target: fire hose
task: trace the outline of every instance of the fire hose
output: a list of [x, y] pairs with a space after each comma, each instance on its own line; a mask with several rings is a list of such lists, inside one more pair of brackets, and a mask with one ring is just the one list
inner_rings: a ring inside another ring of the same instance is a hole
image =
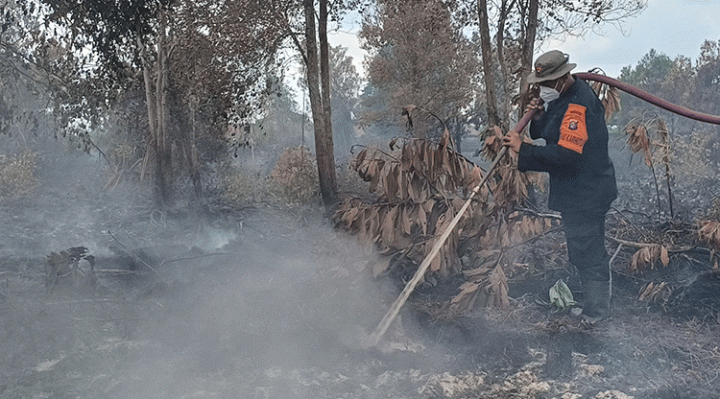
[[576, 73], [575, 76], [584, 80], [588, 80], [597, 81], [609, 85], [666, 110], [691, 119], [712, 124], [720, 125], [720, 116], [712, 115], [698, 112], [669, 102], [626, 83], [617, 80], [604, 75], [589, 72], [585, 73]]
[[[507, 152], [507, 147], [503, 147], [498, 153], [482, 179], [470, 192], [469, 197], [442, 234], [418, 268], [414, 276], [408, 283], [370, 336], [367, 343], [368, 347], [375, 346], [380, 340], [399, 313], [400, 309], [404, 304], [419, 282], [458, 222], [464, 214], [473, 198], [486, 182], [494, 169]], [[604, 75], [588, 72], [573, 74], [578, 78], [600, 82], [616, 88], [666, 110], [698, 121], [720, 125], [720, 116], [715, 116], [694, 111], [671, 103], [635, 87]], [[524, 114], [512, 130], [520, 133], [529, 122], [537, 110], [531, 110]]]

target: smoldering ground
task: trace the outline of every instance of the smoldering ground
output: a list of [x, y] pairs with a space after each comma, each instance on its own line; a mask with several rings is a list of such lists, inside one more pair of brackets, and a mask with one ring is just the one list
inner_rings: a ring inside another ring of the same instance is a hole
[[[383, 315], [383, 301], [395, 293], [365, 279], [358, 271], [375, 256], [316, 220], [304, 222], [301, 227], [294, 216], [262, 212], [245, 218], [239, 231], [229, 231], [209, 226], [176, 233], [179, 237], [192, 239], [183, 243], [158, 240], [141, 255], [155, 271], [140, 266], [128, 275], [108, 272], [122, 269], [127, 257], [118, 256], [108, 250], [80, 242], [96, 255], [95, 275], [99, 276], [96, 287], [58, 284], [49, 293], [43, 282], [44, 258], [29, 256], [19, 265], [10, 263], [22, 258], [7, 256], [3, 262], [4, 286], [2, 290], [2, 354], [6, 361], [0, 372], [0, 396], [5, 397], [257, 397], [317, 397], [317, 378], [328, 378], [342, 385], [342, 364], [349, 366], [353, 351], [359, 350], [363, 333]], [[118, 229], [112, 236], [131, 252], [132, 236]], [[195, 244], [224, 243], [221, 248], [196, 248]], [[79, 267], [89, 274], [88, 265], [81, 261]], [[99, 242], [109, 242], [108, 237], [100, 236]], [[162, 248], [175, 248], [175, 254]], [[292, 373], [307, 373], [303, 378]]]
[[[335, 229], [314, 209], [279, 210], [260, 205], [210, 220], [189, 214], [163, 217], [144, 202], [145, 194], [132, 184], [98, 193], [98, 160], [71, 153], [66, 157], [44, 160], [39, 187], [29, 199], [2, 204], [0, 264], [0, 398], [63, 398], [67, 397], [160, 398], [205, 397], [260, 398], [711, 398], [717, 383], [718, 355], [716, 324], [670, 319], [636, 301], [637, 287], [632, 276], [625, 276], [627, 289], [617, 291], [614, 320], [593, 329], [563, 329], [552, 314], [520, 291], [507, 310], [482, 310], [449, 319], [433, 317], [424, 306], [421, 286], [378, 348], [363, 348], [362, 341], [375, 327], [399, 292], [399, 283], [369, 278], [366, 268], [378, 255]], [[86, 259], [78, 263], [83, 272], [76, 281], [45, 287], [48, 254], [83, 245], [96, 260], [93, 274]], [[85, 277], [96, 275], [95, 284]]]

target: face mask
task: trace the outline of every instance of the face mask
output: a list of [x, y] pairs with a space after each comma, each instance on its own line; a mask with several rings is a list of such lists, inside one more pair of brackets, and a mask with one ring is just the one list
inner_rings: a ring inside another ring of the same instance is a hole
[[[544, 86], [540, 86], [540, 91], [539, 96], [543, 101], [544, 107], [546, 111], [550, 103], [560, 97], [560, 92], [556, 88], [557, 84], [552, 88]], [[565, 84], [564, 81], [561, 90], [564, 89]]]
[[547, 110], [549, 103], [559, 98], [560, 94], [556, 89], [544, 86], [540, 86], [540, 91], [539, 96], [543, 101], [544, 108]]

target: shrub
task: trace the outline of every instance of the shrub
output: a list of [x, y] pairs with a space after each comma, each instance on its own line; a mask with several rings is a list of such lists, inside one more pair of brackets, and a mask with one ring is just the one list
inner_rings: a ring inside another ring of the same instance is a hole
[[224, 188], [222, 194], [225, 199], [235, 204], [240, 204], [254, 201], [255, 196], [260, 188], [257, 179], [253, 179], [249, 174], [237, 169], [229, 167], [221, 173], [221, 183]]
[[269, 188], [271, 193], [291, 202], [307, 202], [317, 195], [319, 186], [318, 173], [315, 158], [309, 149], [303, 146], [287, 147], [279, 158], [275, 166], [270, 175], [270, 183]]
[[36, 166], [36, 153], [27, 150], [14, 156], [9, 157], [4, 155], [0, 155], [0, 200], [13, 200], [20, 199], [29, 195], [38, 184], [35, 174]]

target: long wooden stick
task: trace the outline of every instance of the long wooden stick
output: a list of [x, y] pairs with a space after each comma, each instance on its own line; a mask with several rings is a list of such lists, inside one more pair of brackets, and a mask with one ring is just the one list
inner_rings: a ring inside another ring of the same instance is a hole
[[[424, 275], [427, 269], [436, 256], [456, 225], [459, 221], [468, 207], [471, 201], [476, 194], [486, 182], [499, 162], [507, 152], [507, 147], [503, 147], [497, 155], [481, 181], [471, 192], [469, 197], [442, 234], [421, 264], [413, 277], [407, 284], [399, 296], [392, 305], [378, 326], [369, 338], [369, 346], [375, 346], [379, 341], [397, 316], [399, 311]], [[526, 113], [516, 125], [513, 130], [520, 132], [525, 127], [535, 113], [534, 110]]]

